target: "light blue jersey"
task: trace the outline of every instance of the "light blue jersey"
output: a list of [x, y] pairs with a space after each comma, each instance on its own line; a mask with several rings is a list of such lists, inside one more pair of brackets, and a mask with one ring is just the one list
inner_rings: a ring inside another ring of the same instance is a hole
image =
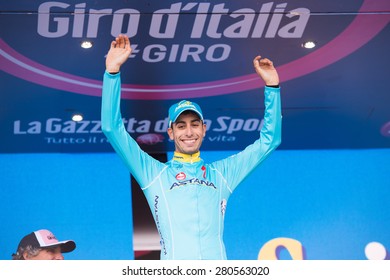
[[119, 73], [113, 75], [106, 72], [104, 76], [102, 102], [102, 129], [113, 147], [130, 171], [141, 187], [148, 202], [161, 238], [161, 259], [226, 259], [226, 252], [223, 240], [224, 218], [228, 199], [239, 183], [275, 149], [281, 143], [281, 111], [280, 92], [279, 88], [265, 87], [265, 113], [263, 126], [260, 132], [260, 138], [241, 152], [225, 159], [208, 164], [201, 159], [199, 152], [193, 155], [175, 153], [173, 159], [166, 163], [160, 162], [141, 150], [136, 142], [125, 129], [120, 112], [120, 98], [121, 82]]

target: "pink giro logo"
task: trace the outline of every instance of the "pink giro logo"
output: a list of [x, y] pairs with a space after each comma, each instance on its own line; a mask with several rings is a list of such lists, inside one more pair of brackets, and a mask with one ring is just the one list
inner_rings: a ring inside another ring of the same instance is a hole
[[[318, 50], [291, 62], [278, 66], [278, 70], [282, 81], [288, 81], [316, 71], [329, 65], [358, 50], [378, 34], [390, 21], [390, 17], [385, 15], [373, 18], [366, 15], [357, 15], [353, 21], [336, 37]], [[0, 39], [0, 69], [10, 74], [25, 80], [48, 87], [69, 92], [93, 96], [101, 96], [102, 81], [84, 78], [53, 69], [33, 61], [12, 49], [7, 43]], [[153, 100], [175, 99], [179, 96], [183, 98], [204, 97], [230, 94], [258, 88], [261, 84], [256, 74], [250, 74], [227, 79], [201, 83], [166, 85], [148, 85], [126, 84], [122, 85], [122, 97], [126, 99]], [[388, 0], [365, 0], [360, 8], [360, 11], [367, 11], [384, 9], [388, 8]], [[345, 44], [346, 39], [349, 43]]]
[[157, 134], [151, 133], [149, 134], [144, 134], [140, 136], [137, 137], [136, 140], [139, 144], [154, 145], [158, 143], [163, 142], [164, 138], [164, 136], [160, 134]]

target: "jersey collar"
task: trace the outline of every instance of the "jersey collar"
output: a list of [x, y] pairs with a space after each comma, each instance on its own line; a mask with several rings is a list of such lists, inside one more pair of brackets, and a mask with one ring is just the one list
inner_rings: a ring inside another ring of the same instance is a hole
[[192, 154], [185, 154], [177, 152], [174, 152], [173, 159], [173, 160], [181, 162], [186, 162], [191, 163], [198, 162], [201, 160], [200, 155], [200, 151], [196, 152], [198, 153]]

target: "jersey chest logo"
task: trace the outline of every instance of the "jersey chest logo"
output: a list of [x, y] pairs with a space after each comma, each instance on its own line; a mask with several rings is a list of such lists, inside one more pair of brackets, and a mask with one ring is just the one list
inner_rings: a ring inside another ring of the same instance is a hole
[[170, 190], [173, 190], [174, 188], [187, 186], [192, 185], [204, 187], [210, 187], [214, 189], [216, 189], [216, 186], [211, 182], [206, 180], [202, 180], [197, 178], [193, 178], [191, 179], [185, 180], [183, 181], [175, 182], [171, 185]]
[[180, 181], [185, 179], [186, 178], [186, 174], [183, 172], [181, 172], [176, 175], [176, 179]]

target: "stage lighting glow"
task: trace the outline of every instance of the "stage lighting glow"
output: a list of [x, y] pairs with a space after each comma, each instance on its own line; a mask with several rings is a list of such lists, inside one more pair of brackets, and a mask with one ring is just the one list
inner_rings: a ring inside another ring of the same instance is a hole
[[80, 114], [75, 114], [72, 116], [72, 120], [76, 122], [78, 122], [83, 120], [83, 116]]
[[303, 42], [302, 47], [309, 49], [311, 49], [315, 47], [316, 45], [317, 44], [313, 41], [308, 41], [304, 43]]
[[81, 43], [81, 47], [87, 49], [91, 48], [93, 45], [94, 44], [90, 41], [84, 41]]

